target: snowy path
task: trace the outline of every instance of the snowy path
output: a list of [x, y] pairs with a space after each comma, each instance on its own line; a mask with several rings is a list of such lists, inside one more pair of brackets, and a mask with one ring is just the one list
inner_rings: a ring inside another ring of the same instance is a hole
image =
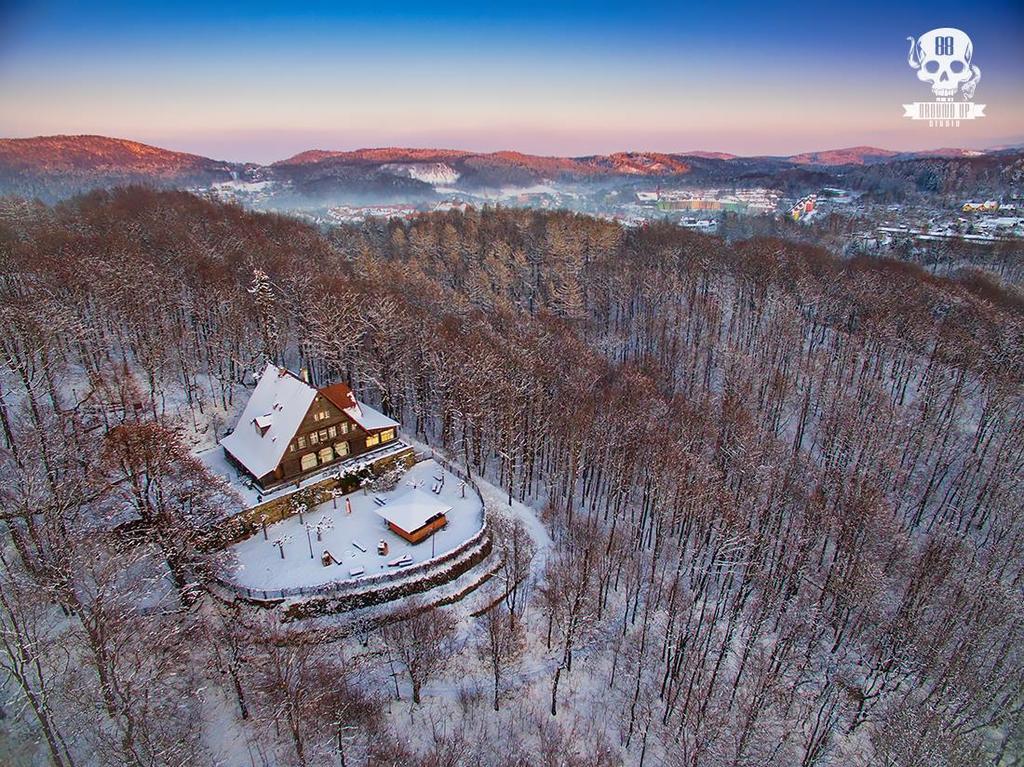
[[[548, 531], [538, 516], [535, 509], [516, 500], [510, 506], [508, 502], [508, 493], [477, 474], [472, 475], [479, 489], [488, 511], [519, 519], [523, 522], [536, 547], [536, 555], [533, 562], [533, 570], [535, 577], [542, 571], [553, 542]], [[434, 451], [448, 458], [447, 452], [442, 448], [433, 446], [403, 434], [402, 439], [419, 453]], [[461, 466], [458, 461], [453, 461], [449, 458], [452, 463]]]
[[504, 514], [522, 521], [536, 546], [537, 551], [533, 564], [533, 568], [535, 575], [542, 570], [553, 542], [550, 535], [533, 508], [514, 500], [512, 506], [508, 505], [508, 493], [478, 476], [473, 478], [476, 481], [488, 510]]

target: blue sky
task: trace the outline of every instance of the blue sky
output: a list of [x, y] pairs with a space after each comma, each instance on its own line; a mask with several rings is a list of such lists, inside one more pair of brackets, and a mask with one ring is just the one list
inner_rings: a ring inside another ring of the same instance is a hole
[[[273, 160], [304, 149], [399, 145], [578, 154], [634, 149], [673, 151], [712, 149], [747, 154], [780, 154], [858, 144], [914, 149], [952, 145], [981, 147], [1024, 140], [1024, 3], [728, 3], [690, 7], [672, 3], [533, 2], [487, 6], [391, 2], [381, 9], [365, 3], [110, 3], [0, 2], [0, 136], [88, 133], [122, 136], [226, 159]], [[987, 117], [956, 129], [931, 129], [902, 118], [901, 103], [931, 98], [906, 64], [907, 37], [941, 26], [959, 27], [971, 34], [983, 76], [974, 100], [987, 105]]]

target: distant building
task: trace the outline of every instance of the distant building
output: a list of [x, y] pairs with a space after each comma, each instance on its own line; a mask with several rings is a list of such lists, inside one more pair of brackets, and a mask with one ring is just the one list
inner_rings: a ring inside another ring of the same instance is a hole
[[414, 545], [448, 524], [446, 514], [451, 511], [452, 507], [435, 496], [416, 489], [410, 489], [374, 512], [385, 521], [390, 530]]
[[987, 212], [997, 212], [1000, 208], [1000, 204], [994, 200], [990, 200], [983, 202], [965, 202], [962, 206], [962, 211], [966, 213]]
[[749, 206], [746, 202], [732, 198], [715, 198], [696, 197], [692, 198], [671, 200], [663, 199], [658, 202], [658, 209], [665, 211], [677, 211], [681, 210], [694, 211], [709, 211], [720, 212], [724, 211], [739, 212], [746, 212]]
[[816, 194], [810, 194], [798, 200], [789, 210], [788, 215], [795, 221], [800, 220], [815, 210], [817, 198]]
[[775, 211], [780, 194], [776, 191], [763, 188], [741, 188], [727, 191], [716, 189], [700, 189], [641, 191], [636, 193], [637, 202], [646, 205], [655, 204], [660, 211], [698, 211], [750, 213], [761, 213]]
[[438, 202], [433, 209], [434, 212], [447, 212], [452, 211], [465, 212], [474, 209], [472, 205], [465, 201], [457, 199], [451, 199]]

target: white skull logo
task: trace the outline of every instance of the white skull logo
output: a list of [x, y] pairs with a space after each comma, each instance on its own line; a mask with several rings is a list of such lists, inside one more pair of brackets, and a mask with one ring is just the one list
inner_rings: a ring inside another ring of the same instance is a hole
[[965, 99], [971, 99], [981, 76], [980, 69], [972, 65], [973, 45], [969, 36], [961, 30], [953, 28], [938, 28], [921, 35], [916, 42], [912, 36], [907, 38], [911, 43], [908, 59], [909, 65], [916, 70], [918, 79], [932, 84], [932, 92], [938, 99], [951, 100], [958, 90], [962, 90]]

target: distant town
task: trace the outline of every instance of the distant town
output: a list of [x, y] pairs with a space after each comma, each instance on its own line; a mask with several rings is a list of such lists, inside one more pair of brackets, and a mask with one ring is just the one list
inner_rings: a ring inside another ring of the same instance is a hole
[[[551, 183], [527, 188], [484, 193], [451, 190], [451, 195], [440, 201], [334, 205], [286, 211], [321, 225], [352, 225], [374, 220], [409, 220], [431, 212], [464, 211], [494, 206], [548, 210], [568, 209], [631, 227], [642, 227], [664, 221], [692, 231], [729, 236], [735, 228], [744, 233], [752, 226], [760, 231], [797, 225], [796, 233], [816, 242], [825, 239], [844, 255], [886, 256], [921, 262], [935, 261], [933, 250], [953, 241], [983, 253], [1003, 244], [1020, 244], [1024, 238], [1024, 216], [1018, 192], [1011, 190], [997, 199], [961, 199], [949, 196], [928, 196], [909, 201], [886, 203], [854, 190], [828, 186], [796, 195], [772, 188], [655, 186], [651, 188], [598, 188]], [[219, 198], [258, 208], [270, 192], [267, 182], [221, 184], [212, 190]], [[946, 267], [955, 268], [961, 259], [954, 258]], [[786, 227], [787, 237], [795, 233]]]

